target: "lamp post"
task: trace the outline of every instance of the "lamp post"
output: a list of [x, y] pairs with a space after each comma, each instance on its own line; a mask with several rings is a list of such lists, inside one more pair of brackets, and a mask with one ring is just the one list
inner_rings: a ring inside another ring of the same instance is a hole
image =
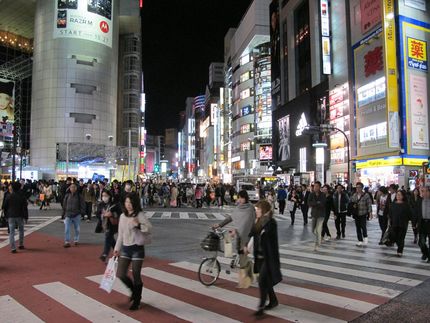
[[350, 148], [349, 139], [345, 132], [338, 128], [330, 124], [321, 124], [318, 126], [313, 126], [309, 125], [305, 127], [303, 134], [309, 134], [307, 135], [317, 134], [322, 132], [337, 131], [341, 133], [345, 137], [347, 145], [347, 162], [348, 184], [348, 190], [350, 187], [350, 182], [351, 178], [350, 173]]
[[348, 136], [346, 135], [344, 131], [330, 124], [322, 124], [321, 123], [320, 128], [322, 131], [337, 131], [341, 133], [342, 134], [346, 140], [347, 146], [347, 165], [348, 183], [348, 190], [350, 186], [351, 177], [350, 170], [350, 145]]

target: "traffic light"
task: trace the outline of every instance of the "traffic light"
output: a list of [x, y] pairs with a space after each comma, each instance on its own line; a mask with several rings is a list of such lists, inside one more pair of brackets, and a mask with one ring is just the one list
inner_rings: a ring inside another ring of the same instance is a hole
[[160, 173], [160, 165], [159, 164], [155, 164], [154, 167], [154, 173]]

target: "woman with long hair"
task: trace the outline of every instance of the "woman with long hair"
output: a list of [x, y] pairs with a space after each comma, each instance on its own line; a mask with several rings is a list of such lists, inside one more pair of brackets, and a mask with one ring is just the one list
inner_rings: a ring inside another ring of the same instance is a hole
[[[277, 224], [273, 216], [273, 212], [270, 204], [265, 200], [261, 200], [255, 205], [256, 215], [256, 219], [249, 235], [254, 240], [253, 250], [255, 262], [254, 268], [254, 272], [259, 274], [260, 303], [258, 309], [255, 313], [256, 316], [262, 316], [265, 310], [272, 309], [278, 305], [278, 301], [275, 293], [273, 287], [282, 280], [282, 275], [280, 269], [280, 265], [279, 248], [277, 232]], [[269, 297], [269, 302], [266, 306], [267, 297]]]
[[98, 220], [102, 226], [102, 230], [105, 234], [104, 248], [102, 255], [98, 258], [104, 262], [105, 262], [107, 257], [109, 256], [110, 250], [114, 248], [116, 243], [114, 235], [118, 232], [118, 223], [121, 211], [119, 204], [113, 202], [113, 197], [111, 191], [107, 190], [103, 190], [101, 194], [102, 201], [98, 205], [96, 213]]
[[403, 253], [405, 236], [407, 231], [408, 223], [411, 218], [411, 210], [407, 200], [406, 192], [400, 189], [396, 194], [396, 200], [391, 206], [389, 210], [389, 214], [393, 235], [393, 241], [398, 245], [397, 252], [397, 256], [401, 257]]
[[[132, 192], [127, 194], [124, 201], [124, 210], [120, 217], [118, 231], [118, 236], [114, 251], [114, 256], [119, 256], [119, 260], [117, 272], [117, 276], [132, 292], [130, 299], [133, 302], [129, 310], [135, 310], [139, 309], [143, 284], [141, 277], [141, 270], [145, 254], [145, 249], [144, 244], [148, 242], [145, 237], [149, 237], [152, 230], [151, 224], [143, 213], [138, 194]], [[127, 273], [131, 262], [133, 280], [128, 277]]]

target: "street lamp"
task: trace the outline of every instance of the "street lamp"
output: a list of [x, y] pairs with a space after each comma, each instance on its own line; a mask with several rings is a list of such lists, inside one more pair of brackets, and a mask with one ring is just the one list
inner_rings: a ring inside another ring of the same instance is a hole
[[351, 175], [350, 177], [350, 148], [349, 139], [345, 132], [338, 128], [330, 124], [321, 124], [318, 126], [313, 126], [309, 125], [304, 128], [303, 134], [309, 134], [307, 135], [317, 134], [321, 132], [337, 131], [341, 133], [345, 137], [347, 144], [347, 162], [348, 184], [348, 190], [350, 186]]
[[348, 190], [350, 186], [351, 177], [350, 170], [350, 146], [349, 139], [345, 132], [342, 130], [330, 124], [322, 124], [321, 123], [320, 128], [322, 131], [337, 131], [341, 133], [342, 134], [346, 140], [347, 146], [347, 164], [348, 182]]

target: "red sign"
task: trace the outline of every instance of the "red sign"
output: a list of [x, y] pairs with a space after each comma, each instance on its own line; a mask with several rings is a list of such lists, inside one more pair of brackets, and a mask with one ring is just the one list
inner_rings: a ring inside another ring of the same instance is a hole
[[380, 46], [376, 47], [367, 53], [364, 57], [364, 65], [365, 77], [368, 77], [375, 74], [379, 71], [382, 71], [384, 67], [382, 46]]
[[361, 0], [360, 2], [361, 24], [361, 28], [362, 34], [365, 34], [372, 29], [377, 25], [381, 23], [381, 0]]
[[103, 21], [101, 21], [100, 24], [100, 28], [103, 33], [108, 33], [109, 31], [109, 26], [107, 22]]

